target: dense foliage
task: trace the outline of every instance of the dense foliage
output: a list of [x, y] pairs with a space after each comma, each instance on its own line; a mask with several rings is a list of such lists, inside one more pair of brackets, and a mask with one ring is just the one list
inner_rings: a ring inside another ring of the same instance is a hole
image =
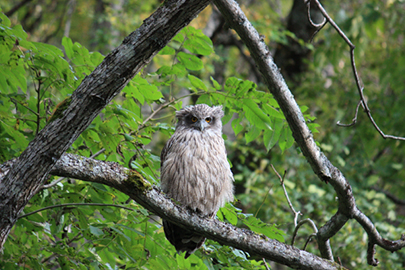
[[[149, 181], [158, 184], [160, 163], [159, 154], [164, 143], [173, 132], [174, 111], [193, 102], [224, 106], [224, 134], [235, 179], [236, 201], [219, 212], [217, 217], [281, 241], [291, 242], [294, 223], [283, 190], [271, 164], [282, 174], [286, 170], [284, 183], [293, 206], [304, 214], [301, 218], [310, 218], [320, 227], [336, 212], [337, 205], [332, 187], [320, 182], [294, 143], [291, 132], [277, 103], [262, 85], [248, 80], [250, 73], [240, 51], [234, 47], [217, 46], [202, 31], [212, 10], [208, 9], [190, 26], [183, 29], [153, 60], [92, 123], [73, 144], [69, 152], [120, 163], [141, 172]], [[187, 260], [177, 254], [165, 238], [159, 219], [110, 187], [76, 180], [53, 177], [24, 210], [24, 214], [42, 210], [21, 218], [11, 232], [1, 256], [0, 268], [11, 269], [25, 268], [108, 269], [191, 269], [264, 269], [262, 260], [238, 250], [209, 241]], [[158, 4], [129, 1], [120, 6], [115, 3], [105, 3], [105, 10], [96, 9], [98, 1], [77, 1], [68, 37], [55, 23], [55, 13], [65, 17], [65, 9], [46, 0], [39, 3], [26, 5], [9, 18], [0, 13], [0, 163], [18, 157], [47, 121], [52, 121], [52, 112], [61, 109], [82, 80], [103, 60], [106, 53], [148, 16]], [[315, 38], [315, 48], [308, 62], [309, 70], [290, 86], [320, 147], [334, 164], [340, 168], [351, 184], [359, 208], [369, 216], [383, 236], [392, 240], [399, 239], [404, 229], [404, 207], [394, 203], [381, 191], [385, 191], [399, 198], [404, 197], [404, 144], [399, 141], [383, 140], [360, 110], [358, 124], [350, 128], [337, 127], [336, 121], [350, 122], [359, 99], [351, 72], [347, 46], [334, 30], [327, 27]], [[327, 6], [330, 13], [356, 46], [356, 57], [370, 107], [377, 123], [388, 134], [405, 135], [401, 117], [405, 112], [402, 106], [405, 65], [403, 41], [405, 8], [401, 1], [361, 1]], [[345, 266], [366, 270], [367, 238], [359, 223], [350, 222], [330, 241], [334, 254]], [[266, 2], [259, 1], [247, 8], [247, 15], [272, 47], [293, 35], [283, 30], [280, 18], [288, 12], [291, 3], [283, 3], [279, 13], [272, 11]], [[405, 261], [404, 252], [392, 253], [379, 249], [377, 256], [384, 269], [398, 269]], [[298, 247], [302, 247], [313, 229], [304, 226], [298, 233]], [[0, 7], [5, 11], [11, 8], [13, 1], [6, 1]], [[314, 241], [307, 246], [309, 251], [318, 254]], [[217, 78], [219, 62], [221, 67], [221, 79]]]

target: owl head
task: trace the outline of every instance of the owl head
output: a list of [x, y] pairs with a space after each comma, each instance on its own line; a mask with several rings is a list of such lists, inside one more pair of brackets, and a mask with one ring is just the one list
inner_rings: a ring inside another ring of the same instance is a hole
[[176, 117], [178, 118], [178, 122], [175, 129], [185, 128], [199, 131], [203, 132], [207, 130], [211, 130], [222, 131], [222, 124], [221, 119], [224, 115], [224, 112], [222, 110], [222, 106], [215, 106], [211, 107], [205, 104], [196, 104], [198, 105], [190, 106], [186, 107], [176, 112]]

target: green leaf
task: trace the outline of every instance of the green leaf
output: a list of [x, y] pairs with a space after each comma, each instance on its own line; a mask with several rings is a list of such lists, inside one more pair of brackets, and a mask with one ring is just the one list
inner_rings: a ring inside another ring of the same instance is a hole
[[284, 122], [283, 120], [275, 118], [272, 123], [273, 129], [274, 130], [265, 130], [263, 136], [263, 141], [265, 146], [268, 152], [275, 144], [276, 144], [280, 137]]
[[202, 60], [197, 57], [197, 56], [189, 54], [183, 52], [179, 52], [177, 56], [177, 58], [187, 69], [197, 71], [197, 70], [201, 70], [203, 67], [203, 65]]
[[184, 47], [192, 53], [203, 55], [209, 55], [214, 52], [211, 40], [203, 34], [202, 35], [204, 36], [198, 36], [196, 35], [192, 37], [188, 36], [188, 39], [186, 39], [183, 45]]
[[74, 212], [76, 217], [78, 218], [79, 225], [82, 230], [90, 228], [89, 227], [89, 225], [85, 215], [84, 215], [82, 211], [76, 208], [71, 211]]
[[248, 132], [246, 133], [245, 134], [246, 143], [248, 144], [249, 143], [252, 141], [253, 141], [258, 138], [261, 132], [261, 129], [259, 129], [255, 126], [252, 126]]
[[232, 120], [232, 123], [231, 124], [234, 131], [235, 135], [237, 135], [242, 131], [244, 127], [240, 124], [241, 120], [239, 118], [235, 118], [236, 119]]
[[285, 118], [282, 112], [267, 104], [264, 104], [263, 107], [264, 112], [268, 114], [271, 118], [272, 117], [280, 119], [285, 119]]
[[292, 146], [294, 142], [294, 140], [292, 136], [292, 132], [290, 128], [287, 126], [285, 126], [282, 130], [279, 140], [279, 145], [282, 151], [284, 152], [284, 151]]
[[92, 63], [94, 66], [98, 66], [103, 61], [105, 57], [100, 53], [98, 52], [94, 52], [90, 53], [90, 59]]
[[196, 103], [197, 104], [206, 104], [211, 106], [212, 105], [211, 96], [208, 94], [203, 94], [205, 95], [201, 95], [198, 99]]
[[248, 218], [242, 220], [243, 223], [247, 226], [253, 231], [257, 233], [263, 234], [271, 239], [273, 239], [277, 240], [281, 242], [284, 242], [284, 237], [282, 236], [286, 234], [282, 231], [278, 229], [273, 225], [270, 225], [265, 223], [253, 216], [249, 216]]
[[131, 241], [131, 239], [123, 232], [119, 229], [115, 227], [111, 227], [111, 229], [118, 233], [120, 235], [124, 237], [127, 241]]
[[168, 46], [165, 46], [160, 52], [159, 50], [159, 55], [173, 55], [175, 54], [175, 50], [172, 48]]
[[225, 207], [220, 208], [220, 210], [222, 214], [231, 224], [235, 226], [237, 223], [237, 213], [232, 209], [225, 206]]
[[104, 235], [104, 232], [100, 229], [96, 227], [90, 225], [89, 227], [90, 231], [90, 233], [96, 236], [100, 236]]
[[198, 90], [199, 89], [205, 91], [207, 91], [207, 88], [203, 81], [198, 78], [194, 76], [189, 74], [188, 77], [188, 78], [193, 86]]
[[158, 100], [164, 96], [162, 94], [155, 85], [151, 84], [145, 79], [138, 75], [132, 81], [134, 85], [137, 89], [139, 93], [143, 95], [144, 100], [149, 101], [149, 102]]
[[13, 140], [18, 146], [19, 148], [24, 149], [28, 146], [29, 141], [26, 138], [20, 131], [16, 130], [12, 127], [7, 124], [3, 123], [5, 122], [0, 122], [0, 130], [3, 129], [4, 129], [6, 133], [10, 136], [9, 138]]
[[9, 27], [11, 26], [11, 22], [8, 18], [4, 13], [0, 12], [0, 24], [5, 25], [3, 26]]
[[225, 82], [225, 91], [230, 93], [231, 94], [236, 94], [237, 90], [239, 87], [240, 82], [242, 82], [242, 80], [238, 78], [234, 77], [229, 77]]
[[256, 126], [260, 129], [270, 129], [271, 131], [271, 121], [269, 117], [263, 112], [253, 100], [249, 99], [244, 99], [243, 102], [243, 109], [245, 113], [245, 115], [247, 119], [252, 125]]
[[222, 86], [211, 76], [210, 75], [210, 79], [213, 85], [216, 90], [221, 90], [222, 88]]
[[73, 44], [72, 40], [68, 37], [63, 37], [62, 40], [62, 45], [64, 46], [65, 52], [68, 58], [72, 59], [74, 57]]

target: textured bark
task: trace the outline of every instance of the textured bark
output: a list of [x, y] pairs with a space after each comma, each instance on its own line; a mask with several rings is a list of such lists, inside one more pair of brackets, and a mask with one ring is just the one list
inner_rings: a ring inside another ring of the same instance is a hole
[[209, 0], [173, 0], [167, 1], [148, 18], [144, 22], [140, 28], [126, 37], [121, 45], [109, 54], [101, 64], [88, 76], [82, 82], [74, 92], [66, 110], [62, 112], [41, 131], [21, 155], [10, 171], [0, 184], [0, 248], [2, 248], [7, 237], [19, 214], [29, 200], [38, 190], [47, 177], [49, 172], [60, 157], [100, 112], [121, 90], [134, 76], [146, 64], [184, 27], [208, 5]]
[[[104, 184], [113, 187], [129, 196], [142, 206], [163, 218], [182, 227], [189, 229], [192, 228], [197, 232], [205, 237], [218, 241], [222, 244], [231, 246], [259, 256], [291, 267], [295, 269], [345, 269], [337, 264], [286, 244], [268, 238], [262, 235], [255, 234], [249, 230], [237, 228], [229, 224], [224, 223], [214, 219], [201, 217], [194, 212], [189, 211], [176, 204], [148, 182], [139, 173], [112, 162], [105, 162], [70, 154], [64, 154], [52, 169], [51, 174]], [[0, 167], [4, 174], [6, 173], [12, 162], [9, 162], [8, 166]], [[0, 180], [3, 175], [0, 170]]]

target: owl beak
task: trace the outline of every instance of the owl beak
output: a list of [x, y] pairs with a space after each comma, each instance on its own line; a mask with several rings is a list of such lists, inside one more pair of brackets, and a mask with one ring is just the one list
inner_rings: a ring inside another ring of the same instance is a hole
[[206, 121], [202, 120], [195, 123], [195, 128], [201, 131], [201, 132], [204, 131], [204, 130], [207, 125]]

